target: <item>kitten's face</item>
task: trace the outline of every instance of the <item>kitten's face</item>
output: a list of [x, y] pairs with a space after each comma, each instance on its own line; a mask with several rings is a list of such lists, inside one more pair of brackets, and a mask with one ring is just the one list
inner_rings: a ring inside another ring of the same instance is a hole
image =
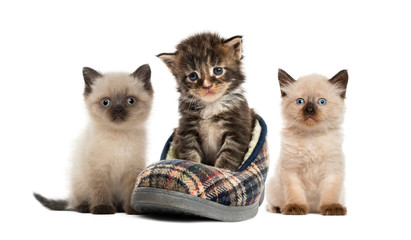
[[235, 89], [244, 81], [244, 77], [241, 71], [241, 37], [237, 36], [226, 40], [215, 34], [203, 33], [191, 37], [183, 41], [178, 45], [175, 53], [166, 53], [158, 55], [166, 64], [177, 80], [178, 85], [178, 89], [183, 96], [190, 98], [194, 97], [205, 102], [213, 102], [218, 99], [226, 93]]
[[113, 73], [101, 74], [90, 68], [84, 68], [83, 73], [86, 85], [84, 93], [85, 101], [91, 118], [94, 123], [101, 124], [112, 127], [136, 126], [145, 122], [149, 115], [152, 103], [153, 93], [150, 80], [151, 71], [148, 65], [143, 65], [132, 74], [122, 73]]
[[281, 69], [279, 75], [281, 89], [283, 98], [282, 101], [282, 112], [286, 127], [296, 128], [302, 130], [326, 130], [340, 127], [343, 120], [345, 92], [348, 80], [348, 75], [345, 69], [329, 80], [325, 77], [320, 75], [314, 74], [302, 77], [296, 81]]

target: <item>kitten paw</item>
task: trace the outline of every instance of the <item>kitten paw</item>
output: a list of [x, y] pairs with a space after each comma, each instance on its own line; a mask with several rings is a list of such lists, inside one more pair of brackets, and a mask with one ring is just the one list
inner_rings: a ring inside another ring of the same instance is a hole
[[92, 208], [91, 209], [91, 213], [94, 214], [114, 214], [116, 209], [112, 206], [108, 205], [98, 205]]
[[123, 206], [123, 208], [126, 214], [133, 215], [138, 215], [139, 213], [130, 206], [132, 205], [127, 204]]
[[215, 167], [217, 168], [224, 169], [232, 171], [234, 171], [238, 170], [239, 166], [239, 164], [234, 161], [229, 161], [228, 159], [224, 159], [220, 158], [216, 160]]
[[289, 203], [291, 204], [287, 204], [281, 209], [281, 213], [285, 215], [304, 215], [308, 213], [308, 209], [307, 205], [303, 204]]
[[322, 215], [346, 215], [347, 212], [346, 207], [338, 203], [333, 203], [335, 204], [328, 204], [322, 205], [320, 206], [320, 210]]
[[267, 211], [274, 213], [281, 213], [281, 209], [279, 207], [270, 205], [267, 205], [266, 210], [267, 208]]
[[90, 213], [89, 204], [87, 203], [83, 203], [79, 205], [75, 207], [74, 206], [74, 210], [80, 213]]
[[122, 204], [117, 204], [116, 207], [116, 213], [124, 213], [125, 212], [123, 208]]

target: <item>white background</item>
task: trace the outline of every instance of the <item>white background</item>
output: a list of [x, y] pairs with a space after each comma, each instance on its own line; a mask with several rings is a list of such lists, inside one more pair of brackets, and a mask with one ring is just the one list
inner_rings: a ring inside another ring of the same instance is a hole
[[[59, 2], [55, 1], [1, 1], [0, 6], [0, 135], [1, 239], [87, 239], [144, 239], [224, 239], [285, 239], [324, 239], [371, 238], [410, 239], [410, 212], [410, 138], [411, 6], [405, 1], [209, 1], [116, 1], [111, 3], [104, 1]], [[331, 77], [342, 69], [348, 69], [350, 78], [347, 90], [344, 151], [346, 155], [346, 188], [348, 215], [344, 217], [328, 217], [312, 214], [305, 216], [286, 216], [268, 213], [263, 205], [254, 219], [236, 223], [126, 215], [96, 216], [71, 212], [56, 212], [45, 209], [32, 197], [33, 190], [49, 197], [68, 197], [68, 169], [74, 141], [86, 124], [87, 118], [82, 96], [83, 89], [82, 66], [88, 66], [103, 72], [116, 71], [133, 72], [140, 64], [149, 63], [152, 70], [152, 81], [155, 91], [155, 101], [149, 125], [148, 163], [158, 161], [164, 143], [177, 123], [177, 95], [174, 79], [165, 66], [155, 55], [162, 52], [172, 52], [180, 41], [190, 35], [203, 31], [215, 31], [227, 38], [236, 35], [243, 35], [244, 68], [247, 78], [245, 86], [249, 103], [267, 122], [268, 127], [271, 168], [268, 177], [272, 175], [279, 151], [281, 122], [279, 106], [281, 98], [277, 78], [277, 68], [282, 68], [295, 77], [315, 72]]]

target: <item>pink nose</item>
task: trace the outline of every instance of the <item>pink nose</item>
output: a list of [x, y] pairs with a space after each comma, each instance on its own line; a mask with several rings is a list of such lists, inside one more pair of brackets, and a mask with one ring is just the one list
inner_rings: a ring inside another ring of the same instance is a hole
[[211, 80], [205, 79], [203, 83], [203, 88], [208, 88], [212, 87], [213, 83], [210, 81]]

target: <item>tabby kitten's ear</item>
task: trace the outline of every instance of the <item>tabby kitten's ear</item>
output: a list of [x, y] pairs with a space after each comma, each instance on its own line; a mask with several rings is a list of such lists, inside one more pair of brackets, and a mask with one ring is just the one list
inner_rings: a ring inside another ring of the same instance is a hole
[[157, 55], [166, 65], [172, 72], [175, 67], [176, 55], [176, 53], [162, 53]]
[[145, 90], [150, 91], [154, 90], [153, 89], [151, 83], [151, 69], [149, 65], [147, 64], [145, 64], [141, 66], [135, 71], [130, 75], [144, 83], [144, 86]]
[[241, 60], [242, 58], [242, 36], [234, 36], [224, 41], [224, 45], [230, 48], [234, 51], [234, 55], [236, 56], [238, 60]]
[[288, 73], [281, 69], [279, 69], [278, 72], [278, 78], [280, 85], [281, 95], [282, 97], [286, 96], [286, 92], [282, 89], [290, 84], [291, 84], [297, 81], [291, 77]]
[[339, 72], [333, 77], [328, 81], [338, 87], [341, 91], [340, 97], [344, 99], [346, 95], [346, 89], [348, 82], [348, 74], [347, 70], [342, 70]]
[[92, 90], [91, 86], [92, 86], [96, 78], [101, 77], [102, 77], [102, 74], [93, 69], [88, 67], [84, 67], [82, 73], [83, 71], [83, 77], [85, 82], [85, 86], [84, 93], [86, 95], [90, 94]]

